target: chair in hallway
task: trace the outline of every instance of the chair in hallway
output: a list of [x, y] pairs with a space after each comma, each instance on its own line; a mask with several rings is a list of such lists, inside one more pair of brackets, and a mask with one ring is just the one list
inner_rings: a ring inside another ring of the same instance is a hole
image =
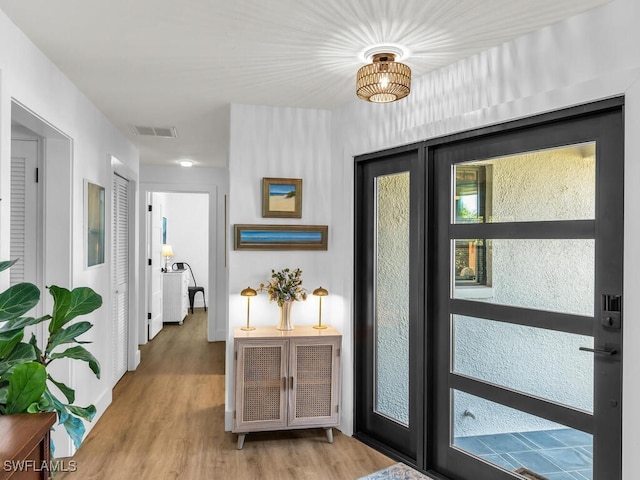
[[196, 293], [201, 292], [203, 296], [204, 310], [207, 311], [206, 301], [204, 287], [198, 286], [194, 275], [191, 266], [186, 262], [175, 262], [171, 268], [179, 270], [184, 270], [186, 266], [189, 270], [191, 274], [193, 281], [194, 286], [188, 286], [188, 293], [190, 308], [192, 315], [194, 312], [194, 302]]

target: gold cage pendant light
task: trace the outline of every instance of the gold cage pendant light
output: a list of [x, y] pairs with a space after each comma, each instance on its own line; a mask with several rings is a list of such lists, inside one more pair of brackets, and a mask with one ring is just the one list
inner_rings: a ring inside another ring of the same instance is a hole
[[356, 88], [357, 97], [370, 102], [379, 103], [386, 103], [395, 101], [403, 98], [409, 95], [411, 83], [411, 70], [407, 65], [395, 61], [396, 54], [383, 52], [373, 54], [371, 63], [360, 68], [357, 73]]

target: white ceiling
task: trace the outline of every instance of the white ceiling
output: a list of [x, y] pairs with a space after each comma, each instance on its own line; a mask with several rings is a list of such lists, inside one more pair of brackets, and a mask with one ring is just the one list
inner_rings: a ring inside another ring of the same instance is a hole
[[[231, 103], [332, 109], [356, 100], [354, 75], [363, 62], [359, 55], [370, 46], [379, 43], [404, 45], [411, 52], [406, 62], [416, 77], [611, 0], [124, 0], [0, 0], [1, 8], [62, 71], [139, 147], [142, 163], [173, 165], [180, 158], [192, 158], [200, 166], [226, 167], [228, 153], [229, 107]], [[134, 136], [131, 125], [177, 128], [177, 139]]]

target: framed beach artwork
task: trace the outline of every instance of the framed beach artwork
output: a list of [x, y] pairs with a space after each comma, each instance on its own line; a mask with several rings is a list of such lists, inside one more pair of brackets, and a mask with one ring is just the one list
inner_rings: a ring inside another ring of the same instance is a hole
[[287, 218], [302, 218], [302, 179], [282, 178], [263, 178], [262, 193], [262, 217]]
[[105, 188], [85, 180], [85, 191], [86, 235], [85, 233], [86, 249], [87, 267], [103, 264], [105, 260]]
[[162, 219], [162, 244], [166, 244], [167, 242], [167, 218], [163, 216]]
[[235, 250], [327, 250], [328, 239], [328, 226], [324, 225], [317, 226], [299, 225], [247, 225], [235, 224]]

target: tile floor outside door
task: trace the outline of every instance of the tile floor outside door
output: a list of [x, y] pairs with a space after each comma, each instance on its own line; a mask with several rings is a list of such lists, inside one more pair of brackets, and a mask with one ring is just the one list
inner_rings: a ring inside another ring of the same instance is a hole
[[487, 461], [498, 465], [510, 471], [514, 471], [523, 466], [552, 480], [592, 480], [593, 447], [591, 435], [571, 429], [552, 430], [460, 437], [455, 438], [454, 445]]

